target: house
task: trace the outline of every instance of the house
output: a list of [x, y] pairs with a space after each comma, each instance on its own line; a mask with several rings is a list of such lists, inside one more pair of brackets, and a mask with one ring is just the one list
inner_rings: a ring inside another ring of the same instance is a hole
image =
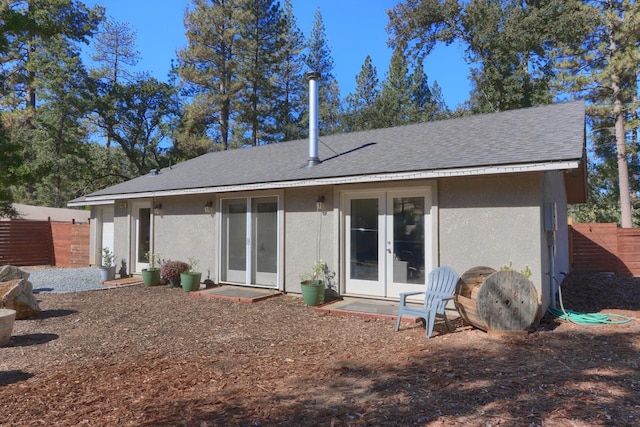
[[124, 259], [131, 274], [147, 267], [145, 253], [151, 251], [169, 259], [197, 258], [204, 277], [220, 283], [277, 289], [292, 293], [300, 293], [299, 275], [309, 270], [317, 259], [322, 259], [335, 274], [336, 287], [341, 295], [396, 299], [400, 292], [423, 288], [427, 272], [440, 265], [451, 266], [460, 274], [475, 266], [499, 267], [510, 262], [520, 271], [528, 265], [543, 309], [552, 302], [556, 284], [569, 269], [567, 218], [567, 204], [586, 201], [585, 140], [585, 108], [581, 101], [324, 137], [318, 142], [312, 122], [310, 139], [222, 152], [212, 152], [70, 201], [69, 206], [91, 205], [92, 262], [98, 265], [100, 249], [105, 242], [112, 242], [117, 259]]

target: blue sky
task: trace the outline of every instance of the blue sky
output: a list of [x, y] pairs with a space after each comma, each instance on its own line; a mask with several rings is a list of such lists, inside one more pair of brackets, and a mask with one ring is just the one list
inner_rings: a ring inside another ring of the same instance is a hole
[[[367, 54], [371, 56], [378, 72], [379, 79], [383, 81], [392, 51], [387, 46], [387, 19], [386, 10], [391, 8], [399, 1], [395, 0], [292, 0], [298, 26], [307, 38], [312, 27], [315, 11], [319, 7], [322, 14], [327, 38], [331, 47], [335, 66], [334, 71], [344, 97], [355, 88], [355, 76], [359, 73]], [[98, 4], [105, 7], [107, 15], [117, 21], [129, 23], [137, 33], [137, 46], [142, 58], [137, 67], [137, 71], [149, 71], [158, 79], [165, 80], [176, 51], [186, 45], [183, 20], [184, 11], [190, 0], [84, 0], [85, 5], [92, 6]], [[446, 103], [452, 109], [469, 98], [468, 67], [462, 59], [462, 50], [458, 45], [438, 47], [425, 61], [425, 69], [431, 85], [435, 80], [441, 86]]]

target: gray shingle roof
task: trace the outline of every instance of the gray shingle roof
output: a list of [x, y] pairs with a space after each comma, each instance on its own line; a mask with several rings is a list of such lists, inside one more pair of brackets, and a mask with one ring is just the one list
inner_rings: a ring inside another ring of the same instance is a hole
[[92, 193], [88, 197], [174, 190], [217, 187], [387, 173], [446, 170], [456, 168], [580, 160], [583, 153], [585, 122], [584, 102], [568, 102], [545, 106], [381, 129], [320, 137], [319, 155], [322, 163], [313, 167], [306, 167], [309, 143], [306, 139], [264, 146], [220, 152], [212, 152], [161, 170], [157, 175], [150, 174]]

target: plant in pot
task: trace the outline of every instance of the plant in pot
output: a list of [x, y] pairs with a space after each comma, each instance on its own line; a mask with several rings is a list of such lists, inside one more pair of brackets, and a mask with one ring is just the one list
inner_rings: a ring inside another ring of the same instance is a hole
[[102, 262], [100, 267], [99, 267], [101, 279], [102, 282], [113, 280], [115, 279], [116, 270], [115, 259], [114, 255], [110, 248], [104, 247], [102, 250]]
[[145, 258], [149, 261], [149, 267], [142, 270], [142, 274], [143, 282], [146, 286], [154, 286], [160, 284], [160, 268], [156, 267], [156, 261], [158, 258], [158, 254], [153, 253], [150, 251], [145, 254]]
[[180, 278], [182, 287], [185, 292], [198, 291], [200, 288], [201, 276], [201, 272], [197, 272], [196, 270], [198, 262], [195, 258], [188, 258], [188, 271], [184, 272], [180, 274]]
[[177, 261], [167, 260], [161, 264], [160, 271], [160, 275], [162, 279], [166, 280], [169, 287], [176, 287], [180, 286], [181, 282], [181, 274], [189, 270], [189, 265], [185, 262], [181, 261]]
[[304, 302], [309, 306], [317, 306], [324, 303], [325, 289], [326, 279], [329, 271], [327, 265], [324, 261], [318, 260], [310, 271], [300, 276], [301, 284], [301, 289]]

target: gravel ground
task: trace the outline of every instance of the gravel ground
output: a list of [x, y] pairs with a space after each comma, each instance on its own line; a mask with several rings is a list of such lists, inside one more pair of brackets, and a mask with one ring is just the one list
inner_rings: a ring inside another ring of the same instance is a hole
[[100, 284], [100, 273], [98, 267], [74, 268], [35, 268], [33, 269], [25, 267], [20, 269], [30, 274], [29, 279], [33, 287], [33, 293], [63, 293], [83, 291], [105, 289], [105, 286]]

